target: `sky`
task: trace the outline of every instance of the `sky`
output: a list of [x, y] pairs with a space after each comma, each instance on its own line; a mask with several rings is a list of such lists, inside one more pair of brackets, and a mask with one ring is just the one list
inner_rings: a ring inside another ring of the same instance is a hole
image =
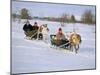
[[29, 14], [33, 16], [45, 17], [49, 17], [47, 16], [52, 17], [59, 17], [64, 13], [69, 14], [67, 15], [72, 15], [72, 13], [75, 17], [79, 18], [84, 12], [84, 11], [88, 9], [92, 11], [91, 12], [95, 15], [95, 6], [89, 6], [83, 5], [85, 6], [81, 5], [77, 5], [65, 4], [59, 4], [55, 3], [57, 4], [51, 3], [46, 3], [32, 2], [27, 2], [23, 1], [25, 2], [19, 1], [12, 1], [12, 13], [16, 13], [19, 14], [21, 9], [24, 8], [28, 9], [29, 10]]

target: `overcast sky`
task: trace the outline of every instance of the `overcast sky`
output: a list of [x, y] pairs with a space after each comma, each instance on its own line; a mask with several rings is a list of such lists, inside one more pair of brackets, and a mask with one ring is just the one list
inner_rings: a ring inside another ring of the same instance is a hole
[[79, 17], [83, 14], [85, 10], [90, 9], [94, 15], [95, 13], [95, 6], [86, 6], [76, 5], [62, 4], [56, 4], [52, 3], [54, 4], [48, 3], [44, 3], [30, 2], [22, 2], [18, 1], [20, 2], [16, 1], [13, 1], [12, 4], [12, 12], [15, 13], [13, 12], [19, 13], [22, 8], [27, 8], [28, 9], [30, 14], [33, 16], [38, 16], [42, 17], [46, 16], [44, 17], [48, 16], [53, 17], [58, 17], [62, 15], [64, 13], [68, 13], [66, 14], [72, 15], [72, 14], [76, 16], [74, 17]]

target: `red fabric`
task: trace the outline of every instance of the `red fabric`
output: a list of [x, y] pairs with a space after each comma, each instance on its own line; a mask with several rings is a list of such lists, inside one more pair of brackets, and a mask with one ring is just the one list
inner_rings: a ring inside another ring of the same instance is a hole
[[61, 32], [57, 33], [60, 35], [63, 35], [63, 33]]

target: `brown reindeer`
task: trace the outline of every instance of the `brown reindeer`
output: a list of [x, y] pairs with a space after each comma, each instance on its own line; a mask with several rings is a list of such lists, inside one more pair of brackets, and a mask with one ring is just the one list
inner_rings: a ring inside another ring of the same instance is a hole
[[69, 40], [71, 44], [71, 48], [72, 52], [74, 47], [76, 54], [78, 52], [80, 43], [81, 43], [81, 36], [80, 35], [76, 33], [72, 33]]

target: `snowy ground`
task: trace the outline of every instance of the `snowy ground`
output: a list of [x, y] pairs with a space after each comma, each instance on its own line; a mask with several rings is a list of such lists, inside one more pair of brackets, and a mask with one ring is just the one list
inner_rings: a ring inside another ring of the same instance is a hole
[[[79, 53], [77, 54], [73, 53], [75, 52], [70, 52], [66, 50], [57, 50], [49, 47], [49, 45], [42, 41], [34, 40], [28, 40], [24, 39], [25, 36], [23, 30], [22, 30], [24, 23], [22, 22], [20, 23], [16, 22], [12, 22], [12, 73], [21, 73], [38, 72], [52, 71], [69, 70], [87, 69], [95, 69], [95, 36], [95, 25], [90, 25], [92, 26], [77, 23], [76, 25], [75, 23], [75, 28], [77, 33], [81, 33], [80, 34], [82, 37], [82, 42], [80, 46]], [[60, 27], [60, 23], [54, 22], [42, 21], [36, 20], [30, 21], [32, 25], [33, 23], [34, 25], [34, 21], [37, 21], [40, 25], [43, 24], [47, 23], [50, 30], [49, 35], [52, 34], [56, 33], [58, 28]], [[72, 32], [73, 30], [73, 24], [66, 24], [66, 26], [62, 28], [67, 35], [68, 33], [66, 32]], [[50, 42], [49, 40], [48, 42]]]

